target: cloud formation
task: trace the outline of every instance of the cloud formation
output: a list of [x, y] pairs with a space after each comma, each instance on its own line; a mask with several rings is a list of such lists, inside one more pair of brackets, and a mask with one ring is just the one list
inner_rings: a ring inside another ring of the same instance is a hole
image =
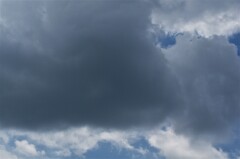
[[[0, 92], [0, 117], [1, 125], [30, 128], [43, 127], [53, 125], [94, 125], [108, 127], [124, 127], [135, 126], [143, 123], [151, 125], [163, 120], [171, 112], [178, 109], [181, 102], [178, 96], [178, 86], [169, 69], [162, 53], [154, 46], [148, 33], [150, 8], [148, 3], [140, 1], [109, 1], [101, 0], [96, 2], [78, 1], [63, 1], [56, 3], [52, 1], [11, 2], [3, 1], [1, 5], [2, 9], [1, 14], [1, 33], [0, 60], [1, 70], [0, 82], [3, 87]], [[8, 13], [11, 9], [16, 12]]]
[[[6, 136], [9, 140], [3, 144], [4, 143], [0, 143], [3, 147], [3, 149], [8, 148], [10, 153], [27, 158], [55, 158], [70, 157], [74, 156], [83, 157], [89, 152], [100, 147], [101, 143], [109, 143], [115, 148], [119, 150], [123, 149], [133, 153], [139, 154], [144, 156], [148, 151], [141, 147], [136, 147], [133, 143], [141, 139], [140, 133], [136, 131], [123, 131], [100, 129], [85, 127], [77, 127], [69, 129], [50, 131], [46, 131], [40, 132], [34, 131], [18, 130], [10, 129], [1, 131], [2, 136]], [[11, 144], [13, 141], [14, 145]], [[0, 140], [2, 138], [0, 135]]]
[[238, 13], [239, 11], [240, 4], [238, 0], [231, 0], [227, 1], [221, 0], [200, 0], [202, 1], [194, 0], [155, 0], [155, 8], [152, 13], [151, 18], [152, 16], [152, 22], [157, 25], [161, 28], [166, 32], [178, 33], [181, 32], [189, 32], [193, 34], [198, 34], [205, 37], [209, 37], [215, 35], [230, 35], [240, 30], [240, 18]]
[[218, 150], [211, 145], [210, 143], [206, 142], [193, 141], [185, 136], [180, 135], [175, 133], [173, 129], [169, 128], [165, 131], [161, 131], [155, 132], [149, 136], [148, 140], [151, 145], [159, 149], [160, 151], [159, 153], [166, 157], [168, 159], [183, 159], [181, 158], [188, 159], [201, 159], [205, 158], [218, 159], [228, 159], [228, 155], [220, 149]]
[[204, 38], [198, 38], [187, 35], [182, 36], [178, 36], [176, 45], [163, 51], [171, 67], [172, 67], [181, 86], [184, 100], [185, 110], [179, 117], [175, 116], [177, 120], [175, 127], [185, 131], [189, 130], [199, 134], [206, 132], [214, 132], [214, 134], [222, 135], [231, 129], [228, 129], [234, 125], [235, 121], [239, 120], [240, 104], [239, 96], [240, 94], [240, 70], [240, 63], [236, 48], [235, 46], [229, 43], [226, 37], [219, 37], [217, 36], [210, 39]]
[[16, 151], [19, 153], [26, 156], [30, 157], [34, 157], [44, 155], [45, 153], [46, 152], [42, 151], [41, 152], [37, 150], [34, 144], [30, 144], [27, 140], [17, 140], [15, 141]]
[[[1, 127], [27, 128], [33, 130], [40, 128], [55, 129], [64, 126], [70, 127], [87, 125], [108, 128], [125, 128], [141, 126], [155, 126], [169, 120], [177, 131], [188, 132], [195, 134], [223, 132], [228, 131], [238, 118], [240, 102], [238, 98], [240, 94], [239, 88], [240, 84], [239, 59], [236, 53], [236, 48], [228, 42], [226, 37], [218, 35], [227, 35], [235, 31], [238, 26], [238, 16], [235, 12], [237, 1], [231, 1], [228, 6], [225, 2], [217, 3], [220, 9], [212, 6], [206, 7], [211, 3], [206, 1], [206, 6], [195, 9], [199, 2], [182, 0], [176, 1], [126, 1], [122, 0], [112, 1], [105, 0], [93, 1], [56, 1], [25, 1], [21, 2], [1, 1], [0, 10], [0, 83], [1, 87], [0, 94], [0, 123]], [[153, 21], [159, 24], [163, 32], [185, 32], [178, 35], [176, 44], [166, 49], [157, 48], [152, 38]], [[226, 21], [230, 28], [219, 30], [218, 20], [207, 15], [225, 15], [220, 20]], [[187, 27], [189, 23], [198, 24], [198, 20], [204, 22], [203, 28]], [[205, 37], [198, 37], [187, 35], [195, 30]], [[202, 17], [206, 17], [212, 22], [208, 24]], [[211, 30], [212, 24], [218, 29]], [[230, 25], [232, 21], [236, 21], [236, 25]], [[226, 12], [221, 9], [227, 5]], [[179, 24], [175, 17], [181, 18]], [[59, 152], [68, 155], [67, 151]], [[228, 12], [233, 16], [228, 17]]]
[[0, 0], [0, 141], [0, 158], [9, 159], [34, 158], [58, 158], [87, 157], [99, 150], [103, 152], [106, 145], [133, 155], [132, 158], [200, 159], [204, 158], [217, 159], [236, 159], [239, 155], [237, 148], [229, 152], [216, 146], [225, 141], [231, 136], [236, 137], [233, 131], [238, 126], [240, 110], [240, 62], [236, 46], [230, 43], [238, 44], [239, 40], [230, 40], [240, 31], [239, 0], [233, 0], [190, 0], [98, 0], [94, 1], [84, 0], [52, 1], [48, 0], [28, 1], [14, 1]]
[[[124, 131], [100, 129], [85, 127], [78, 128], [74, 128], [65, 130], [46, 132], [18, 131], [12, 129], [2, 132], [15, 142], [16, 148], [11, 146], [10, 141], [4, 145], [8, 145], [9, 153], [4, 147], [0, 150], [6, 150], [3, 154], [7, 153], [15, 157], [15, 153], [21, 154], [23, 158], [47, 158], [51, 159], [56, 158], [70, 158], [74, 156], [82, 158], [86, 158], [90, 151], [101, 149], [101, 143], [107, 143], [111, 144], [112, 149], [116, 149], [120, 152], [125, 150], [128, 153], [136, 154], [137, 156], [131, 158], [141, 158], [160, 159], [164, 158], [169, 159], [180, 159], [184, 158], [189, 159], [200, 159], [204, 158], [219, 159], [230, 159], [229, 155], [220, 148], [216, 148], [209, 140], [200, 140], [176, 133], [172, 127], [167, 127], [164, 129], [159, 128], [141, 131], [137, 130]], [[22, 137], [22, 140], [15, 140]], [[40, 147], [37, 150], [36, 146]], [[144, 140], [145, 144], [142, 144]]]

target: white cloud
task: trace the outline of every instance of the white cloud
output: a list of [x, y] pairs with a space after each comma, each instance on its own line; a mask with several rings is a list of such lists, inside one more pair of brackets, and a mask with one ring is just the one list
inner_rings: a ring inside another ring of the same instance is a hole
[[238, 0], [231, 0], [227, 1], [223, 0], [200, 0], [202, 1], [194, 0], [179, 0], [175, 1], [171, 0], [158, 0], [158, 7], [155, 8], [152, 13], [152, 23], [156, 24], [166, 32], [189, 32], [194, 34], [197, 33], [203, 36], [208, 37], [214, 35], [229, 35], [240, 30], [240, 17], [239, 10], [240, 4]]
[[46, 153], [43, 151], [37, 151], [37, 150], [34, 144], [30, 144], [27, 140], [16, 140], [15, 142], [16, 150], [17, 152], [26, 156], [34, 157], [36, 156], [43, 155]]
[[176, 134], [170, 127], [166, 131], [162, 130], [158, 131], [159, 132], [154, 132], [150, 134], [148, 140], [150, 144], [154, 147], [159, 149], [161, 154], [165, 156], [168, 159], [228, 159], [228, 155], [221, 150], [218, 150], [211, 145], [210, 143], [204, 142], [192, 141], [188, 138], [184, 136]]
[[[99, 129], [93, 129], [86, 127], [81, 127], [79, 128], [75, 128], [64, 130], [55, 131], [47, 132], [40, 132], [12, 131], [12, 136], [17, 136], [26, 135], [29, 140], [33, 141], [37, 144], [46, 146], [49, 149], [53, 151], [56, 156], [71, 156], [73, 152], [73, 154], [80, 156], [84, 155], [88, 151], [97, 147], [99, 142], [103, 141], [108, 142], [112, 144], [116, 147], [120, 149], [122, 148], [137, 152], [142, 154], [146, 152], [142, 149], [135, 148], [131, 145], [131, 141], [138, 136], [132, 132], [116, 131], [106, 131]], [[34, 145], [27, 143], [27, 141], [20, 141], [22, 142], [17, 141], [16, 144], [17, 148], [24, 152], [29, 153], [27, 154], [37, 155], [38, 153]]]
[[[201, 159], [205, 158], [214, 159], [228, 159], [227, 154], [224, 152], [213, 147], [210, 141], [208, 142], [200, 140], [193, 141], [188, 137], [176, 134], [169, 125], [167, 130], [155, 129], [147, 130], [128, 130], [124, 131], [95, 129], [86, 127], [74, 128], [63, 130], [47, 132], [34, 132], [22, 131], [10, 130], [3, 132], [8, 134], [11, 139], [21, 136], [25, 136], [27, 140], [19, 140], [15, 141], [16, 149], [14, 151], [27, 157], [40, 157], [45, 153], [37, 150], [35, 145], [29, 143], [29, 140], [33, 142], [37, 145], [41, 145], [45, 147], [49, 151], [44, 156], [45, 158], [58, 157], [69, 157], [74, 154], [83, 157], [86, 152], [95, 148], [99, 146], [98, 143], [102, 141], [111, 143], [117, 148], [122, 149], [122, 148], [127, 150], [130, 152], [136, 152], [143, 155], [151, 154], [157, 158], [159, 158], [156, 153], [142, 147], [134, 147], [133, 143], [138, 142], [140, 138], [144, 137], [148, 141], [150, 145], [160, 150], [159, 156], [164, 156], [168, 159]], [[12, 155], [13, 158], [3, 158], [6, 159], [18, 159], [16, 156]], [[11, 155], [10, 153], [6, 152], [2, 155]], [[0, 151], [1, 154], [1, 148]]]
[[0, 146], [0, 159], [19, 159], [17, 156], [12, 153], [8, 151], [2, 146]]

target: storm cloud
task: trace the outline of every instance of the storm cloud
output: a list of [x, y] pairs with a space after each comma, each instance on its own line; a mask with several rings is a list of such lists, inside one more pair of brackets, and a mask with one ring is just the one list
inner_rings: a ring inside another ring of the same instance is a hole
[[117, 1], [102, 0], [98, 1], [35, 1], [13, 2], [2, 1], [1, 6], [1, 28], [0, 63], [1, 67], [0, 82], [2, 87], [0, 93], [0, 120], [2, 126], [10, 126], [25, 128], [31, 128], [48, 127], [54, 125], [93, 125], [107, 127], [128, 127], [143, 124], [153, 125], [162, 121], [172, 112], [179, 109], [181, 105], [180, 93], [177, 82], [168, 67], [166, 60], [160, 50], [155, 47], [148, 31], [151, 23], [149, 17], [151, 11], [150, 4], [142, 1]]
[[[157, 28], [168, 35], [164, 27], [175, 25], [175, 20], [168, 19], [166, 15], [161, 14], [161, 9], [164, 5], [160, 3], [160, 11], [153, 7], [154, 1], [129, 0], [65, 1], [46, 1], [1, 1], [0, 6], [0, 106], [0, 125], [4, 127], [25, 128], [34, 130], [38, 128], [58, 128], [64, 126], [93, 126], [107, 128], [126, 128], [142, 126], [152, 126], [171, 121], [177, 131], [200, 133], [228, 130], [238, 118], [240, 102], [238, 98], [240, 94], [240, 67], [239, 58], [236, 53], [236, 48], [223, 36], [222, 32], [228, 34], [235, 31], [235, 26], [230, 28], [230, 32], [223, 30], [216, 33], [210, 29], [202, 36], [192, 34], [192, 30], [177, 30], [180, 34], [174, 34], [177, 38], [176, 44], [166, 49], [159, 48], [152, 34], [157, 34], [154, 29], [153, 16], [161, 23], [167, 26]], [[198, 18], [205, 14], [204, 9], [196, 13]], [[188, 20], [192, 22], [196, 17]], [[170, 31], [177, 31], [169, 27]], [[217, 9], [214, 13], [220, 14]]]

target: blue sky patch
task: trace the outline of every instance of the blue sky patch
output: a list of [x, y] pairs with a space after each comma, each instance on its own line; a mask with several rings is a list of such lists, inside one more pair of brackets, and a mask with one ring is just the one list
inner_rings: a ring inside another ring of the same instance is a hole
[[161, 48], [167, 48], [171, 47], [171, 46], [176, 44], [176, 38], [177, 34], [163, 33], [165, 34], [163, 34], [157, 38], [157, 39], [156, 43], [160, 44]]
[[236, 45], [238, 51], [238, 55], [240, 55], [240, 33], [236, 33], [232, 35], [229, 37], [229, 42], [235, 45]]

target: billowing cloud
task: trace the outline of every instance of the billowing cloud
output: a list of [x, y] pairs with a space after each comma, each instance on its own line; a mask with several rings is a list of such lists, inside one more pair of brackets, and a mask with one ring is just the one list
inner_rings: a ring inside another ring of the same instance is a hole
[[[30, 158], [34, 157], [35, 158], [55, 158], [70, 157], [74, 156], [83, 157], [90, 151], [100, 148], [101, 143], [108, 143], [112, 145], [116, 149], [120, 150], [124, 149], [131, 153], [136, 154], [143, 156], [149, 151], [141, 146], [136, 147], [134, 143], [139, 141], [143, 137], [143, 133], [140, 133], [136, 131], [128, 131], [112, 130], [100, 129], [85, 127], [77, 127], [69, 129], [49, 131], [37, 132], [22, 130], [16, 130], [12, 129], [4, 130], [1, 132], [11, 140], [3, 144], [14, 154], [25, 157]], [[14, 141], [14, 145], [11, 145], [12, 141]]]
[[[12, 140], [18, 138], [22, 138], [22, 140], [15, 140], [15, 148], [11, 148], [11, 145], [8, 144], [10, 151], [7, 153], [12, 154], [16, 152], [26, 158], [42, 158], [42, 157], [51, 159], [56, 158], [70, 158], [74, 156], [82, 158], [87, 158], [87, 156], [90, 151], [94, 152], [94, 150], [101, 149], [101, 143], [108, 143], [112, 145], [112, 149], [115, 148], [120, 151], [124, 150], [128, 152], [140, 156], [131, 158], [144, 158], [157, 159], [161, 158], [172, 159], [200, 159], [204, 158], [219, 159], [230, 159], [229, 155], [220, 148], [214, 147], [212, 142], [208, 140], [202, 140], [197, 138], [193, 138], [177, 133], [170, 125], [164, 129], [158, 128], [143, 131], [133, 130], [124, 131], [100, 129], [85, 127], [81, 127], [64, 130], [59, 130], [48, 132], [39, 132], [8, 130], [2, 131]], [[37, 149], [36, 146], [41, 147], [41, 149]], [[144, 140], [144, 145], [142, 142]]]
[[[1, 30], [0, 63], [1, 67], [0, 82], [3, 87], [0, 91], [0, 117], [1, 125], [31, 128], [64, 125], [94, 125], [106, 127], [127, 127], [142, 124], [152, 125], [164, 120], [172, 111], [180, 108], [181, 100], [178, 96], [178, 86], [167, 65], [164, 56], [154, 45], [148, 32], [149, 25], [150, 3], [139, 1], [115, 1], [101, 0], [96, 2], [86, 1], [63, 1], [55, 3], [54, 1], [39, 1], [15, 2], [3, 1], [1, 5]], [[10, 9], [15, 11], [10, 13]]]
[[155, 147], [159, 149], [159, 153], [166, 157], [168, 159], [183, 159], [181, 158], [188, 159], [201, 159], [205, 158], [214, 159], [228, 159], [228, 155], [220, 149], [219, 150], [213, 147], [210, 143], [206, 142], [193, 141], [185, 136], [179, 135], [175, 133], [173, 129], [169, 128], [167, 130], [163, 131], [163, 130], [150, 134], [148, 139], [150, 144]]
[[155, 8], [152, 13], [152, 22], [157, 25], [161, 28], [166, 32], [178, 33], [179, 32], [189, 32], [194, 34], [198, 34], [202, 36], [209, 37], [215, 35], [230, 35], [235, 32], [240, 31], [240, 17], [238, 13], [239, 11], [240, 4], [238, 0], [231, 0], [227, 1], [221, 0], [200, 0], [202, 1], [194, 0], [155, 0]]
[[44, 151], [39, 151], [37, 150], [35, 145], [30, 143], [26, 140], [17, 140], [15, 141], [16, 151], [19, 153], [26, 156], [30, 157], [34, 157], [42, 155], [46, 154], [45, 153]]
[[116, 131], [108, 130], [110, 131], [105, 131], [101, 129], [94, 129], [86, 127], [79, 127], [81, 128], [76, 128], [58, 131], [46, 132], [39, 133], [33, 132], [22, 131], [12, 132], [10, 136], [18, 136], [25, 135], [29, 139], [30, 139], [39, 145], [43, 145], [49, 149], [53, 150], [53, 154], [57, 156], [69, 156], [74, 155], [81, 156], [90, 150], [97, 148], [100, 142], [107, 142], [111, 143], [117, 147], [127, 149], [131, 151], [135, 151], [141, 153], [141, 149], [136, 148], [131, 145], [131, 141], [137, 140], [138, 136], [135, 132], [129, 132], [129, 133], [122, 131]]
[[[118, 150], [122, 150], [126, 153], [133, 154], [132, 158], [200, 159], [204, 158], [217, 159], [230, 159], [239, 156], [234, 150], [230, 153], [220, 148], [222, 143], [227, 140], [230, 135], [235, 135], [232, 129], [238, 126], [240, 110], [240, 62], [236, 46], [229, 43], [228, 36], [240, 30], [239, 0], [201, 0], [101, 0], [93, 1], [83, 0], [53, 1], [48, 0], [28, 1], [14, 1], [0, 0], [0, 141], [0, 158], [8, 159], [33, 158], [57, 158], [86, 157], [103, 146], [110, 145]], [[235, 39], [234, 44], [239, 42]]]

